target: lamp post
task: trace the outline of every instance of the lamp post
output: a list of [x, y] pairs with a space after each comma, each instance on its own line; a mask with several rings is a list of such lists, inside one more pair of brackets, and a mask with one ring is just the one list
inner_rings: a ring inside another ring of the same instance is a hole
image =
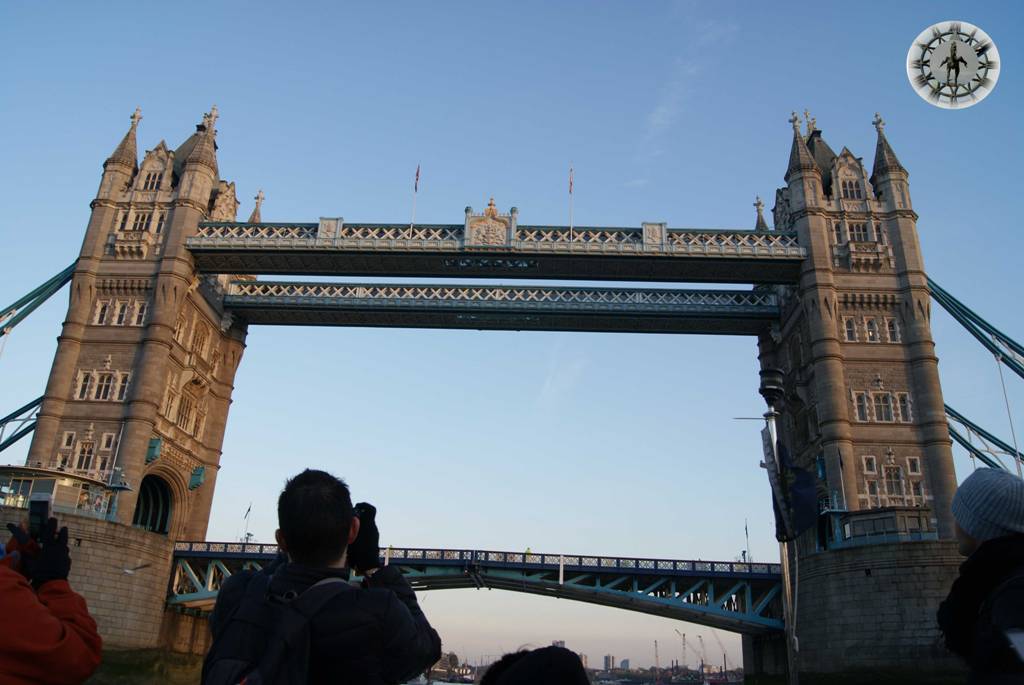
[[793, 590], [790, 579], [789, 558], [789, 542], [793, 537], [793, 525], [783, 492], [782, 467], [777, 449], [778, 439], [777, 427], [778, 409], [784, 405], [783, 377], [781, 370], [774, 368], [765, 368], [760, 371], [761, 380], [759, 390], [768, 405], [768, 411], [764, 414], [765, 428], [762, 434], [764, 446], [765, 460], [761, 465], [767, 471], [774, 498], [784, 524], [785, 532], [785, 539], [779, 543], [783, 590], [783, 605], [787, 659], [788, 681], [789, 685], [798, 685], [799, 680], [797, 668], [797, 639], [795, 633], [795, 620]]

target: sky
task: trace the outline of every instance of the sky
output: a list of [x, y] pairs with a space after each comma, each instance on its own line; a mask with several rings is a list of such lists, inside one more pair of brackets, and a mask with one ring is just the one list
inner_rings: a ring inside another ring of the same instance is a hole
[[[4, 209], [0, 303], [14, 300], [69, 264], [78, 252], [104, 161], [127, 129], [129, 113], [141, 105], [140, 153], [163, 140], [176, 147], [215, 102], [221, 176], [237, 183], [243, 220], [258, 189], [265, 191], [264, 221], [312, 222], [322, 215], [385, 223], [409, 220], [413, 172], [422, 165], [416, 222], [461, 223], [464, 206], [517, 206], [522, 224], [568, 223], [567, 173], [575, 166], [575, 223], [638, 227], [642, 221], [666, 221], [672, 227], [751, 228], [756, 194], [770, 206], [789, 159], [791, 110], [810, 109], [830, 146], [873, 160], [875, 111], [883, 113], [889, 140], [907, 170], [928, 272], [937, 282], [1019, 341], [1024, 337], [1020, 308], [1022, 92], [1020, 27], [1024, 13], [1019, 3], [748, 3], [722, 2], [400, 3], [203, 3], [5, 4], [0, 11], [0, 196]], [[756, 423], [733, 419], [761, 415], [755, 339], [741, 337], [253, 327], [237, 376], [208, 539], [237, 540], [252, 501], [251, 531], [262, 542], [274, 538], [276, 498], [286, 478], [306, 466], [326, 469], [348, 480], [355, 498], [376, 503], [383, 544], [733, 560], [743, 548], [746, 521], [755, 560], [778, 559]], [[449, 649], [471, 660], [560, 639], [597, 663], [606, 652], [648, 666], [658, 639], [664, 663], [679, 651], [675, 629], [717, 644], [702, 627], [603, 607], [498, 591], [459, 590], [424, 593], [424, 607]], [[974, 23], [988, 32], [999, 48], [1003, 71], [993, 95], [961, 112], [937, 109], [919, 99], [907, 81], [904, 63], [910, 42], [928, 25], [952, 18]], [[1008, 439], [1009, 424], [994, 360], [936, 306], [933, 323], [945, 399], [961, 412]], [[64, 291], [18, 326], [0, 355], [4, 413], [42, 393], [67, 303]], [[1024, 384], [1011, 375], [1006, 385], [1018, 432], [1024, 439]], [[741, 658], [737, 636], [720, 633], [732, 664]], [[0, 460], [19, 464], [28, 446], [25, 440]], [[958, 478], [970, 474], [971, 462], [957, 452]]]

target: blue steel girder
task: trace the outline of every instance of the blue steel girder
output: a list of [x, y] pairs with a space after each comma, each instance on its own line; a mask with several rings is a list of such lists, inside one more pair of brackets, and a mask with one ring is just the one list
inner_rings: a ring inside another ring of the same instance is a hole
[[[782, 629], [779, 565], [567, 555], [533, 554], [479, 550], [381, 548], [381, 562], [397, 565], [417, 590], [435, 590], [464, 588], [497, 589], [570, 599], [648, 613], [745, 633], [757, 633]], [[210, 609], [223, 582], [234, 572], [256, 568], [277, 554], [275, 545], [232, 543], [179, 543], [175, 544], [175, 563], [168, 601], [171, 606]]]

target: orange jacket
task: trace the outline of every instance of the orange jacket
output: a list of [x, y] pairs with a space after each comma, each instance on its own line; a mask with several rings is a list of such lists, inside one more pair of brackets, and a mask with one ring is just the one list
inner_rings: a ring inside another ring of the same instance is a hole
[[67, 581], [57, 580], [45, 582], [37, 593], [22, 574], [10, 568], [9, 564], [0, 561], [0, 685], [77, 685], [89, 677], [100, 664], [102, 643], [95, 622], [88, 612], [85, 600], [71, 589]]

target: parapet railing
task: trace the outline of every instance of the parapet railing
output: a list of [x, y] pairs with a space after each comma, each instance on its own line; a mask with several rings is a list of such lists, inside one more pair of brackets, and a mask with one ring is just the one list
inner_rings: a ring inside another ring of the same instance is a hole
[[[781, 575], [780, 564], [693, 560], [673, 560], [649, 558], [596, 556], [590, 555], [537, 553], [465, 549], [381, 547], [379, 551], [380, 558], [389, 563], [407, 563], [445, 565], [454, 563], [477, 564], [499, 564], [520, 566], [557, 568], [564, 567], [591, 569], [599, 571], [621, 571], [688, 574]], [[207, 542], [175, 542], [174, 556], [183, 557], [193, 556], [272, 557], [279, 552], [276, 544]]]
[[457, 251], [469, 248], [477, 250], [508, 249], [518, 252], [574, 252], [610, 254], [656, 254], [680, 256], [720, 256], [772, 258], [804, 258], [807, 251], [800, 246], [795, 232], [703, 229], [674, 229], [662, 227], [653, 232], [640, 228], [545, 226], [512, 225], [495, 243], [467, 244], [465, 226], [454, 224], [347, 224], [333, 221], [328, 226], [310, 223], [265, 223], [261, 224], [206, 222], [200, 224], [196, 235], [187, 240], [188, 247], [241, 248], [277, 247], [288, 248]]
[[632, 309], [639, 307], [739, 308], [772, 309], [779, 305], [776, 295], [768, 291], [635, 289], [548, 287], [424, 285], [336, 283], [233, 281], [226, 294], [233, 297], [288, 299], [310, 299], [373, 302], [385, 302], [510, 303], [530, 305], [589, 305], [605, 307], [623, 306]]

